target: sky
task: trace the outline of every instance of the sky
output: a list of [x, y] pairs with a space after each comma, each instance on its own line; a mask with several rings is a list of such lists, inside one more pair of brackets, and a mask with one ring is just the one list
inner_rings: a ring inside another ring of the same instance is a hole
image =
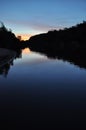
[[2, 21], [8, 29], [11, 29], [13, 33], [17, 36], [17, 35], [21, 35], [22, 37], [22, 39], [28, 39], [30, 36], [42, 33], [45, 33], [49, 31], [49, 30], [60, 29], [67, 27], [73, 26], [77, 24], [86, 20], [86, 0], [0, 0], [0, 21]]

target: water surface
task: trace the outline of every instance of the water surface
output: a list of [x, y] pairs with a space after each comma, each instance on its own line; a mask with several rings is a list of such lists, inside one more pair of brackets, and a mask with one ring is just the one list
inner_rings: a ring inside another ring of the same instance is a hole
[[36, 125], [41, 127], [45, 126], [45, 123], [50, 129], [50, 126], [56, 125], [55, 127], [60, 124], [61, 124], [63, 128], [71, 125], [72, 128], [74, 124], [79, 127], [79, 126], [83, 124], [84, 126], [86, 119], [86, 70], [82, 68], [82, 69], [66, 61], [55, 59], [50, 59], [46, 56], [39, 53], [33, 52], [26, 50], [25, 49], [22, 53], [22, 57], [14, 60], [13, 62], [14, 66], [10, 66], [7, 76], [4, 77], [4, 74], [0, 75], [0, 94], [1, 114], [0, 119], [1, 117], [2, 122], [6, 122], [8, 124], [13, 123], [15, 127], [17, 123], [19, 126]]

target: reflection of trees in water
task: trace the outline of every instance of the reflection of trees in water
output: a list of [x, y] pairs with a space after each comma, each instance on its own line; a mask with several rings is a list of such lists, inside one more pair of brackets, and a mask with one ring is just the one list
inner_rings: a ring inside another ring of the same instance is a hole
[[[5, 64], [1, 67], [0, 68], [0, 75], [4, 75], [2, 76], [7, 77], [8, 74], [11, 66], [15, 65], [14, 64], [13, 61], [14, 63], [14, 59], [11, 60], [11, 61]], [[22, 55], [21, 50], [17, 50], [19, 51], [16, 51], [16, 55], [15, 59], [18, 58], [22, 58]]]
[[13, 61], [11, 61], [11, 62], [6, 64], [0, 68], [0, 75], [4, 75], [2, 76], [7, 77], [8, 73], [10, 69], [10, 66], [13, 65]]
[[20, 49], [16, 51], [16, 55], [15, 59], [18, 58], [22, 58], [22, 50]]
[[71, 50], [72, 49], [69, 50], [65, 49], [64, 51], [60, 51], [50, 50], [49, 51], [45, 50], [37, 49], [39, 48], [35, 49], [33, 47], [32, 51], [38, 52], [47, 56], [48, 58], [53, 59], [60, 59], [64, 61], [68, 61], [70, 63], [78, 66], [78, 67], [86, 69], [86, 59], [85, 61], [86, 57], [86, 51], [83, 49], [75, 51]]

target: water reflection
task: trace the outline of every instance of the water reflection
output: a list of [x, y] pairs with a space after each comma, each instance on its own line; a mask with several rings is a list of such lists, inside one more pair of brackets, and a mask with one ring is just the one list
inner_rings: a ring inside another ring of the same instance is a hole
[[0, 75], [4, 75], [2, 76], [7, 77], [8, 73], [10, 69], [10, 66], [13, 65], [13, 59], [12, 61], [0, 67]]
[[[18, 58], [22, 58], [22, 50], [17, 50], [15, 54], [16, 54], [15, 57], [10, 60], [10, 61], [5, 63], [1, 66], [0, 67], [0, 75], [5, 76], [3, 77], [7, 77], [9, 71], [12, 65], [13, 67], [14, 63], [14, 60]], [[3, 58], [2, 59], [3, 61]]]
[[22, 50], [23, 55], [24, 54], [27, 54], [31, 52], [32, 51], [28, 48], [26, 48]]
[[85, 51], [81, 50], [83, 51], [71, 51], [73, 52], [65, 51], [59, 51], [51, 50], [49, 51], [48, 49], [48, 51], [44, 49], [43, 51], [43, 49], [35, 48], [30, 48], [34, 51], [45, 55], [49, 58], [52, 59], [58, 59], [59, 60], [60, 59], [64, 61], [67, 61], [72, 64], [79, 66], [78, 67], [86, 69], [86, 59], [85, 61], [86, 57]]
[[[72, 65], [68, 62], [63, 62], [62, 60], [50, 59], [43, 55], [29, 51], [28, 52], [28, 49], [21, 51], [21, 50], [17, 53], [16, 57], [12, 63], [10, 63], [9, 67], [5, 66], [7, 73], [10, 68], [9, 76], [6, 79], [2, 77], [0, 79], [0, 99], [1, 97], [0, 104], [1, 104], [0, 111], [1, 111], [0, 116], [3, 122], [12, 123], [18, 124], [19, 128], [21, 126], [28, 126], [28, 123], [34, 126], [36, 125], [39, 126], [46, 126], [47, 124], [47, 129], [50, 125], [57, 127], [57, 124], [60, 124], [60, 126], [64, 126], [64, 123], [67, 127], [69, 125], [70, 127], [74, 126], [74, 124], [83, 126], [83, 124], [86, 124], [86, 75], [86, 71], [85, 69], [81, 69], [78, 67], [74, 65]], [[14, 66], [11, 69], [11, 66], [13, 62]]]
[[[66, 61], [67, 61], [71, 64], [77, 65], [78, 67], [86, 69], [86, 63], [85, 58], [86, 58], [85, 54], [81, 53], [83, 52], [77, 53], [76, 51], [76, 54], [72, 54], [68, 53], [70, 54], [63, 53], [65, 54], [61, 53], [53, 52], [53, 53], [45, 51], [37, 50], [39, 49], [35, 50], [34, 49], [32, 50], [36, 52], [32, 52], [29, 48], [26, 48], [22, 50], [17, 50], [16, 53], [16, 55], [14, 59], [13, 59], [8, 63], [7, 63], [0, 67], [0, 75], [4, 75], [2, 76], [7, 77], [9, 71], [11, 67], [12, 66], [14, 65], [14, 61], [17, 60], [16, 62], [16, 64], [18, 60], [16, 59], [21, 59], [20, 65], [21, 64], [28, 64], [28, 60], [30, 65], [32, 61], [33, 62], [36, 63], [34, 64], [42, 62], [46, 59], [47, 62], [48, 59], [56, 61], [54, 60], [60, 60], [60, 58], [63, 62]], [[22, 56], [23, 54], [23, 58], [22, 60]], [[44, 60], [43, 59], [44, 56]], [[42, 57], [42, 61], [41, 59]], [[18, 63], [19, 65], [19, 62]]]

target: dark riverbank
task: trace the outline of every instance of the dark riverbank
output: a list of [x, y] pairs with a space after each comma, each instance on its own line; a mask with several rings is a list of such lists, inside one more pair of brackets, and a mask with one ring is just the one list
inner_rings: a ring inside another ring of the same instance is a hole
[[9, 65], [10, 61], [12, 61], [16, 56], [16, 52], [6, 49], [0, 48], [0, 67], [8, 63]]

